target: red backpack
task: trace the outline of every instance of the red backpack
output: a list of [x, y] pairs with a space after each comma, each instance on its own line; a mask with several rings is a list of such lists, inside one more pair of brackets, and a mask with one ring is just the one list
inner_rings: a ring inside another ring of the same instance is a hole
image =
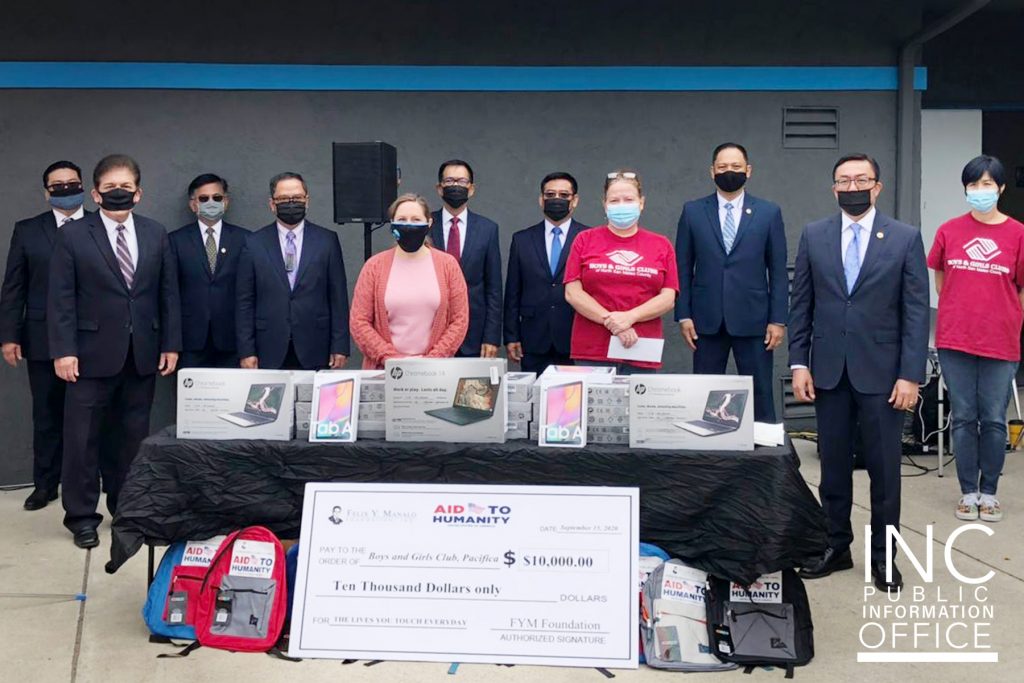
[[282, 545], [272, 531], [260, 526], [251, 526], [232, 533], [222, 542], [207, 571], [200, 588], [195, 621], [196, 639], [203, 646], [234, 651], [261, 652], [270, 651], [280, 639], [287, 606], [286, 566]]

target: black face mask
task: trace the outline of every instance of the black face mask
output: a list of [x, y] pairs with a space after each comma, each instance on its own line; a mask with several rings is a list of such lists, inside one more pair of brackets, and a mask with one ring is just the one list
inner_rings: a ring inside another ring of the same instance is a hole
[[429, 225], [424, 223], [392, 223], [392, 234], [396, 240], [400, 248], [407, 253], [413, 253], [419, 250], [423, 246], [429, 230]]
[[296, 225], [304, 219], [306, 214], [306, 207], [305, 202], [291, 201], [276, 205], [276, 215], [281, 222], [286, 225]]
[[118, 212], [131, 210], [135, 205], [135, 192], [130, 191], [120, 188], [115, 189], [100, 193], [101, 199], [100, 206], [109, 211], [114, 211]]
[[444, 187], [442, 190], [442, 197], [445, 203], [452, 207], [457, 209], [464, 205], [469, 200], [468, 188], [456, 185]]
[[859, 216], [867, 212], [871, 207], [871, 190], [857, 190], [853, 191], [842, 191], [838, 192], [838, 204], [843, 211], [851, 216]]
[[557, 198], [548, 198], [544, 199], [543, 208], [543, 214], [553, 221], [558, 222], [562, 221], [570, 212], [570, 199]]
[[724, 192], [730, 193], [738, 190], [743, 187], [747, 179], [747, 175], [745, 172], [729, 171], [714, 174], [714, 181], [718, 188]]

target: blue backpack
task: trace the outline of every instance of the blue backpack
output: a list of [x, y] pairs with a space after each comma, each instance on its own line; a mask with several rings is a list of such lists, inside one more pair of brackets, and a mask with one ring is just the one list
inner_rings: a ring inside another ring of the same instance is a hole
[[142, 616], [151, 633], [156, 637], [190, 640], [195, 640], [195, 617], [201, 585], [210, 563], [224, 537], [220, 536], [207, 541], [174, 543], [165, 551], [148, 591], [146, 602], [142, 609]]

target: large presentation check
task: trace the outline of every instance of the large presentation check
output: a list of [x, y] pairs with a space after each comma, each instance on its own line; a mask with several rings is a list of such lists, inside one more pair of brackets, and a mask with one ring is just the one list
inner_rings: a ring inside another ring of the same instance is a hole
[[638, 648], [638, 488], [605, 487], [501, 486], [311, 483], [306, 485], [289, 654], [304, 657], [532, 664], [636, 668]]

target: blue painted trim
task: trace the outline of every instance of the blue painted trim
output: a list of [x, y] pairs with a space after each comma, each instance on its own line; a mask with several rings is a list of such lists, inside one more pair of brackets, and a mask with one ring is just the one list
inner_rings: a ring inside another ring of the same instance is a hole
[[[396, 66], [94, 62], [0, 62], [0, 89], [142, 89], [336, 91], [790, 91], [896, 91], [899, 79], [895, 67], [874, 66], [852, 67], [723, 67], [530, 67], [508, 66]], [[915, 68], [915, 90], [927, 89], [927, 68]]]

